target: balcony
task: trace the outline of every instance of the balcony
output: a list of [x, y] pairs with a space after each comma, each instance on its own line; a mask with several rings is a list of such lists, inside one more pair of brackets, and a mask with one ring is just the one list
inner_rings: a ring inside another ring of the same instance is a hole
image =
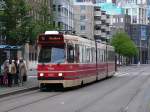
[[106, 15], [101, 15], [101, 20], [106, 20], [107, 19]]
[[94, 35], [101, 35], [101, 30], [95, 30], [94, 33]]
[[101, 25], [101, 21], [94, 21], [95, 25]]
[[106, 30], [107, 29], [106, 25], [101, 25], [101, 29], [105, 29]]
[[101, 37], [106, 38], [107, 36], [106, 37], [106, 32], [102, 32], [101, 35]]
[[111, 20], [110, 19], [106, 19], [106, 23], [110, 24]]
[[101, 16], [101, 11], [95, 11], [94, 14], [94, 16]]
[[105, 30], [107, 31], [110, 31], [110, 28], [108, 27], [107, 26]]

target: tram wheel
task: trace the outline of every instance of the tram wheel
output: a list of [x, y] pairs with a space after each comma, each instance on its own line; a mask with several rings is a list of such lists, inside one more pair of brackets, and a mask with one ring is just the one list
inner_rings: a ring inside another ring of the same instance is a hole
[[98, 82], [98, 76], [96, 76], [96, 82]]
[[42, 84], [40, 84], [40, 91], [44, 91], [45, 90], [45, 86], [42, 82]]
[[83, 79], [81, 82], [81, 87], [83, 87], [84, 86]]

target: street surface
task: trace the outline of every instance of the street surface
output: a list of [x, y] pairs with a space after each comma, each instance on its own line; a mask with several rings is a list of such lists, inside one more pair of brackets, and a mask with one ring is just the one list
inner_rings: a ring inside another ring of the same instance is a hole
[[41, 92], [38, 90], [16, 95], [14, 95], [0, 99], [0, 112], [150, 112], [150, 65], [142, 65], [140, 66], [133, 66], [123, 67], [116, 73], [114, 77], [97, 82], [81, 88], [68, 91], [60, 92], [62, 91], [55, 91]]

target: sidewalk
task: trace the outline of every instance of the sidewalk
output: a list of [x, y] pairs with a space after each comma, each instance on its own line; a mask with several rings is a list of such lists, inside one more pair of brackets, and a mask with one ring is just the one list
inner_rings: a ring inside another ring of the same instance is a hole
[[37, 77], [36, 70], [31, 70], [33, 71], [28, 71], [28, 78], [27, 82], [25, 82], [23, 86], [19, 86], [15, 85], [17, 86], [7, 87], [0, 87], [0, 98], [3, 97], [15, 94], [24, 92], [33, 90], [38, 89], [38, 82]]

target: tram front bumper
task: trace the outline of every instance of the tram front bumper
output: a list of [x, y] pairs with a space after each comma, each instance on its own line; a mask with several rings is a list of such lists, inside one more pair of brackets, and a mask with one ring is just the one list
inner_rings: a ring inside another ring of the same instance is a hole
[[74, 81], [72, 80], [39, 80], [39, 85], [43, 84], [48, 85], [55, 85], [53, 84], [57, 85], [58, 83], [58, 85], [62, 84], [64, 88], [69, 87], [75, 86], [74, 85]]

